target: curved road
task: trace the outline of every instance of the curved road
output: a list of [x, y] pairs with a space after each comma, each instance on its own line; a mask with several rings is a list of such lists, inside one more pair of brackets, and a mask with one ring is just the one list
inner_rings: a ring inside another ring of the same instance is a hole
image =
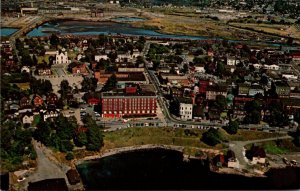
[[270, 138], [254, 140], [246, 141], [233, 141], [229, 143], [229, 148], [234, 152], [237, 159], [238, 160], [241, 167], [241, 168], [247, 166], [248, 162], [245, 156], [245, 152], [244, 147], [245, 146], [249, 144], [257, 143], [262, 142], [278, 140], [283, 139], [290, 139], [293, 137], [289, 136], [284, 136], [280, 137]]

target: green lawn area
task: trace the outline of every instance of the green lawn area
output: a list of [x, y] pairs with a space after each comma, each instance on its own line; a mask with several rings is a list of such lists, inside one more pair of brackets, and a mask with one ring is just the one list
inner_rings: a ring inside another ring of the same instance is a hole
[[35, 115], [34, 117], [34, 121], [32, 123], [33, 128], [34, 127], [39, 123], [41, 119], [40, 115]]
[[289, 151], [288, 150], [288, 149], [281, 147], [277, 146], [275, 142], [267, 142], [269, 143], [265, 143], [262, 145], [266, 152], [266, 153], [271, 154], [283, 154]]
[[[109, 149], [136, 145], [153, 144], [158, 144], [173, 145], [182, 146], [186, 148], [208, 148], [223, 149], [226, 147], [222, 144], [219, 144], [214, 147], [212, 147], [200, 141], [202, 134], [207, 130], [191, 129], [187, 131], [185, 129], [173, 128], [159, 128], [145, 127], [143, 128], [129, 128], [116, 131], [112, 132], [108, 132], [104, 133], [104, 149]], [[226, 133], [224, 129], [220, 129], [222, 136], [225, 141], [237, 141], [252, 140], [266, 138], [275, 136], [275, 134], [268, 133], [264, 132], [246, 131], [240, 131], [235, 135], [230, 135]]]
[[38, 63], [39, 64], [43, 63], [43, 61], [44, 59], [46, 63], [49, 64], [49, 55], [44, 55], [46, 56], [39, 56], [37, 57]]

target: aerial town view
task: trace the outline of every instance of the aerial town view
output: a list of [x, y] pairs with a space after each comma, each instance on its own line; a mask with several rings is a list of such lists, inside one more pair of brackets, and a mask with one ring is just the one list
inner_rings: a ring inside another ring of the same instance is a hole
[[300, 0], [1, 0], [1, 95], [0, 114], [1, 118], [0, 175], [0, 190], [24, 191], [55, 190], [81, 191], [86, 190], [271, 190], [300, 190]]

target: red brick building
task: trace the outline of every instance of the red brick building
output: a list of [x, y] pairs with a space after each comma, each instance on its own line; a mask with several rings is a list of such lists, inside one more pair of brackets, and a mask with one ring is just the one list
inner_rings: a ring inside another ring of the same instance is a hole
[[156, 115], [157, 105], [156, 100], [156, 96], [154, 92], [142, 92], [138, 93], [134, 91], [134, 88], [130, 88], [126, 90], [129, 93], [117, 92], [108, 92], [102, 93], [102, 117], [109, 118], [119, 118], [125, 115], [128, 116], [136, 116], [140, 115], [145, 116], [149, 115], [150, 116]]

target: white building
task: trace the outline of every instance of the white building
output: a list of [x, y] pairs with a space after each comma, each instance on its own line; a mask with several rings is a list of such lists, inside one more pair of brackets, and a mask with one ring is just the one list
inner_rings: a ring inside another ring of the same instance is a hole
[[67, 52], [63, 50], [63, 51], [59, 53], [59, 51], [56, 52], [56, 57], [55, 64], [69, 64], [68, 56]]
[[95, 55], [95, 61], [98, 62], [102, 59], [105, 60], [109, 59], [107, 58], [109, 57], [105, 54], [101, 55]]
[[264, 69], [273, 70], [279, 70], [279, 66], [274, 64], [270, 65], [264, 65]]
[[21, 73], [26, 72], [26, 73], [30, 73], [30, 68], [27, 66], [23, 66], [21, 69]]
[[232, 66], [234, 66], [237, 65], [239, 62], [240, 61], [232, 57], [228, 57], [227, 60], [227, 65]]
[[192, 119], [192, 117], [193, 105], [191, 99], [187, 99], [181, 102], [180, 103], [180, 115], [181, 119], [185, 120]]
[[31, 112], [31, 114], [27, 113], [29, 114], [25, 114], [22, 119], [23, 124], [31, 124], [34, 120], [34, 116]]
[[205, 69], [203, 64], [199, 65], [196, 65], [195, 68], [195, 72], [204, 73], [205, 73]]

